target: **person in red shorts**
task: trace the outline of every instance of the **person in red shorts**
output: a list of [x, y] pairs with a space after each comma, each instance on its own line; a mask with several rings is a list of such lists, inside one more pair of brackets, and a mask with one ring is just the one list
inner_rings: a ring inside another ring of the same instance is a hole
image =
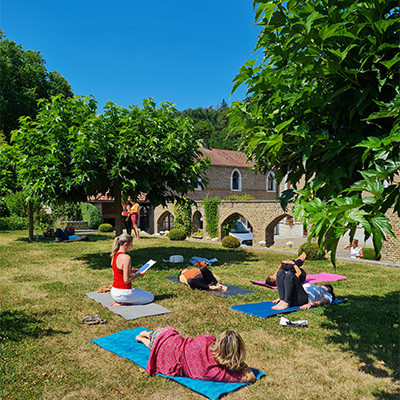
[[131, 205], [129, 206], [128, 204], [127, 210], [130, 216], [132, 224], [132, 229], [134, 233], [135, 237], [135, 239], [139, 239], [139, 231], [137, 225], [138, 220], [139, 216], [139, 212], [140, 208], [139, 204], [134, 201], [130, 199]]

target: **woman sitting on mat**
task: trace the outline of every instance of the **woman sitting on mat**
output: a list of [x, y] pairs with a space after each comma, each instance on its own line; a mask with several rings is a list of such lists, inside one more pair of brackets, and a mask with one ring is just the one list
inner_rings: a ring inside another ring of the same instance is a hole
[[335, 298], [332, 285], [327, 284], [320, 286], [309, 284], [302, 285], [300, 281], [296, 276], [281, 269], [277, 273], [277, 285], [279, 296], [279, 298], [273, 302], [277, 304], [271, 308], [277, 310], [283, 310], [295, 306], [300, 306], [301, 309], [308, 309], [312, 307], [331, 303]]
[[131, 257], [127, 254], [125, 254], [131, 250], [133, 240], [131, 236], [125, 233], [124, 233], [114, 239], [111, 254], [112, 262], [111, 262], [114, 278], [111, 290], [111, 296], [114, 301], [109, 305], [112, 306], [131, 305], [135, 304], [137, 305], [151, 303], [154, 299], [154, 295], [140, 289], [132, 288], [132, 281], [140, 277], [143, 277], [145, 273], [137, 273], [137, 269], [132, 270], [131, 261]]
[[180, 282], [189, 286], [193, 289], [206, 290], [210, 290], [227, 291], [227, 287], [219, 283], [218, 282], [216, 277], [212, 273], [206, 266], [201, 266], [200, 268], [186, 269], [182, 270], [179, 274], [178, 278]]
[[282, 269], [284, 271], [293, 273], [299, 279], [301, 283], [304, 283], [307, 275], [305, 271], [300, 267], [304, 264], [306, 257], [306, 253], [304, 252], [295, 260], [286, 260], [282, 261], [280, 265], [274, 275], [267, 277], [265, 284], [272, 286], [277, 286], [277, 275], [278, 271]]
[[252, 382], [256, 379], [254, 373], [245, 363], [245, 343], [239, 334], [233, 331], [227, 331], [222, 333], [216, 338], [210, 334], [201, 335], [195, 338], [191, 337], [183, 338], [173, 327], [163, 326], [151, 332], [143, 331], [137, 336], [136, 340], [146, 345], [151, 351], [146, 371], [150, 376], [160, 373], [172, 376], [189, 377], [195, 379], [224, 382]]

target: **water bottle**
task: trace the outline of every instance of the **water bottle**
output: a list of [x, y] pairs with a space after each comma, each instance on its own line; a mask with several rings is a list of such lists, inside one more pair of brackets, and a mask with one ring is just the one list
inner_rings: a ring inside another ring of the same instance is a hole
[[36, 241], [39, 241], [39, 235], [37, 232], [36, 237]]

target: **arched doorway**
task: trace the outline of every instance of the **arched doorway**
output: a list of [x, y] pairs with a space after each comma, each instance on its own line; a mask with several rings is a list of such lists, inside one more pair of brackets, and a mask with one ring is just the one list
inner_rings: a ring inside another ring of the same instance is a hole
[[159, 218], [157, 223], [158, 231], [159, 232], [168, 230], [169, 232], [173, 227], [174, 216], [169, 211], [165, 211]]
[[252, 246], [253, 244], [253, 228], [249, 221], [242, 215], [238, 213], [233, 213], [226, 218], [222, 223], [220, 229], [221, 235], [221, 239], [229, 235], [237, 237], [240, 240], [241, 244]]
[[198, 232], [198, 231], [203, 229], [203, 221], [202, 214], [198, 210], [193, 214], [192, 221], [192, 232]]
[[276, 228], [277, 228], [279, 222], [286, 217], [289, 217], [289, 214], [282, 214], [271, 221], [267, 226], [265, 230], [265, 237], [266, 247], [270, 247], [271, 246], [275, 243], [274, 236], [276, 232]]

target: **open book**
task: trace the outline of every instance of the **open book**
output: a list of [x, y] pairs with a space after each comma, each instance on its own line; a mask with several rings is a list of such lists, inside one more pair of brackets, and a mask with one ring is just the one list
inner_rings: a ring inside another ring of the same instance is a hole
[[157, 262], [153, 260], [150, 260], [142, 266], [136, 273], [145, 272]]

